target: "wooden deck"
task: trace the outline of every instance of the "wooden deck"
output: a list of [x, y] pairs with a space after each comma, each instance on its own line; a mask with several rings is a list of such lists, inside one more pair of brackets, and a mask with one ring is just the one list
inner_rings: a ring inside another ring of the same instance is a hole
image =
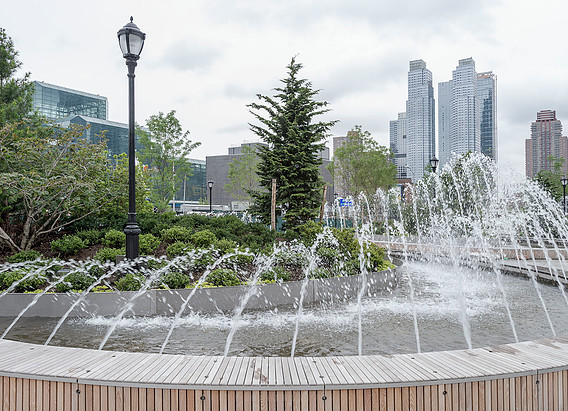
[[0, 410], [9, 410], [293, 410], [479, 410], [483, 409], [568, 410], [568, 335], [536, 341], [466, 350], [383, 356], [282, 358], [278, 357], [225, 357], [168, 355], [103, 351], [35, 345], [0, 339]]

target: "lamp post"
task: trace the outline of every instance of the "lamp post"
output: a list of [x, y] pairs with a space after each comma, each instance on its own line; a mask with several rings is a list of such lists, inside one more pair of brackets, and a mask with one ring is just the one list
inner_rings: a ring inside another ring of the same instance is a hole
[[429, 160], [431, 168], [432, 168], [433, 173], [437, 173], [436, 172], [439, 162], [439, 160], [434, 156]]
[[[435, 175], [439, 162], [439, 160], [434, 156], [429, 160], [432, 171]], [[435, 200], [436, 196], [436, 191], [435, 187], [436, 183], [434, 179], [433, 184], [433, 197]]]
[[568, 178], [565, 177], [561, 179], [561, 183], [563, 187], [563, 209], [565, 215], [566, 213], [566, 187], [568, 184]]
[[126, 61], [128, 69], [129, 89], [129, 150], [128, 154], [129, 160], [129, 200], [128, 219], [124, 231], [126, 235], [126, 258], [131, 260], [139, 257], [139, 238], [140, 230], [138, 226], [136, 218], [135, 199], [135, 133], [134, 128], [135, 124], [134, 115], [134, 88], [135, 68], [144, 44], [145, 36], [133, 22], [132, 16], [129, 23], [117, 32], [120, 48]]
[[337, 228], [336, 212], [336, 208], [337, 204], [338, 193], [334, 193], [334, 201], [332, 209], [333, 209], [334, 227], [335, 228]]
[[209, 189], [209, 212], [212, 213], [212, 188], [214, 184], [214, 181], [210, 180], [207, 182]]

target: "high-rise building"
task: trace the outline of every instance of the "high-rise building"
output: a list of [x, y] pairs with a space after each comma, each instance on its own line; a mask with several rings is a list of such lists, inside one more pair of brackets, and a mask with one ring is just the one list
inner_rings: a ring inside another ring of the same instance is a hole
[[34, 81], [33, 107], [42, 115], [53, 121], [59, 121], [73, 115], [80, 115], [103, 120], [106, 120], [108, 115], [108, 102], [106, 97], [88, 93], [42, 82]]
[[459, 64], [453, 72], [451, 86], [450, 115], [450, 149], [453, 154], [464, 154], [470, 151], [475, 152], [481, 151], [480, 134], [480, 107], [477, 96], [477, 74], [475, 70], [475, 61], [471, 58], [459, 60]]
[[496, 91], [496, 77], [492, 72], [476, 73], [475, 62], [472, 58], [460, 59], [458, 65], [452, 74], [452, 80], [438, 84], [438, 134], [440, 161], [440, 168], [446, 163], [452, 155], [462, 155], [468, 152], [481, 152], [497, 161]]
[[450, 159], [451, 155], [450, 124], [451, 87], [452, 83], [453, 82], [450, 81], [438, 83], [438, 139], [439, 167], [442, 167]]
[[548, 110], [544, 110], [537, 113], [537, 120], [531, 123], [531, 138], [525, 141], [526, 174], [529, 178], [535, 177], [538, 172], [543, 170], [554, 171], [555, 159], [562, 159], [564, 161], [562, 165], [561, 171], [564, 176], [568, 175], [568, 140], [566, 136], [562, 136], [562, 126], [561, 121], [556, 118], [556, 111]]
[[481, 148], [482, 153], [496, 161], [498, 160], [497, 139], [497, 133], [496, 110], [497, 106], [496, 99], [496, 84], [497, 80], [496, 75], [490, 71], [488, 72], [478, 73], [477, 80], [477, 92], [479, 103], [481, 106], [480, 132]]
[[404, 112], [398, 114], [398, 119], [390, 121], [390, 148], [393, 154], [393, 161], [397, 168], [397, 172], [396, 179], [407, 179], [407, 124], [406, 113]]
[[410, 61], [410, 69], [408, 73], [408, 99], [406, 103], [406, 123], [407, 127], [406, 132], [407, 153], [406, 160], [409, 173], [408, 177], [415, 181], [422, 178], [431, 158], [435, 156], [436, 149], [435, 144], [435, 103], [432, 82], [432, 72], [426, 68], [426, 63], [422, 60]]

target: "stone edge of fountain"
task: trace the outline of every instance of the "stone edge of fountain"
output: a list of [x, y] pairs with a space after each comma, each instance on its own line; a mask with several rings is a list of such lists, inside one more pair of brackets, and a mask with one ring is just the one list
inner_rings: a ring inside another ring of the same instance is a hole
[[[164, 290], [152, 289], [145, 292], [134, 301], [134, 305], [127, 315], [132, 316], [171, 315], [177, 312], [193, 289], [173, 290]], [[346, 300], [355, 298], [360, 288], [360, 275], [309, 280], [304, 300], [306, 304], [323, 301]], [[197, 289], [186, 307], [186, 313], [192, 310], [204, 313], [233, 310], [249, 286], [239, 286], [205, 288]], [[270, 309], [281, 306], [292, 306], [301, 293], [302, 281], [255, 285], [256, 292], [247, 303], [246, 309]], [[123, 305], [129, 301], [136, 292], [104, 292], [102, 293], [88, 293], [83, 301], [71, 312], [70, 317], [102, 316], [115, 316]], [[45, 317], [58, 318], [64, 315], [81, 294], [67, 293], [46, 293], [25, 312], [22, 317]], [[17, 317], [38, 294], [8, 293], [0, 299], [0, 317]], [[373, 293], [384, 291], [396, 284], [398, 276], [396, 268], [367, 274], [368, 292]]]

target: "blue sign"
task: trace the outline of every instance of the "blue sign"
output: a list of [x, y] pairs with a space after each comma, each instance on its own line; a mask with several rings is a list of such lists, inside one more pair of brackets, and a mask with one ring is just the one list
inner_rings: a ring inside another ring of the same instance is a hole
[[339, 199], [339, 206], [342, 207], [346, 207], [353, 206], [353, 201], [351, 200]]

